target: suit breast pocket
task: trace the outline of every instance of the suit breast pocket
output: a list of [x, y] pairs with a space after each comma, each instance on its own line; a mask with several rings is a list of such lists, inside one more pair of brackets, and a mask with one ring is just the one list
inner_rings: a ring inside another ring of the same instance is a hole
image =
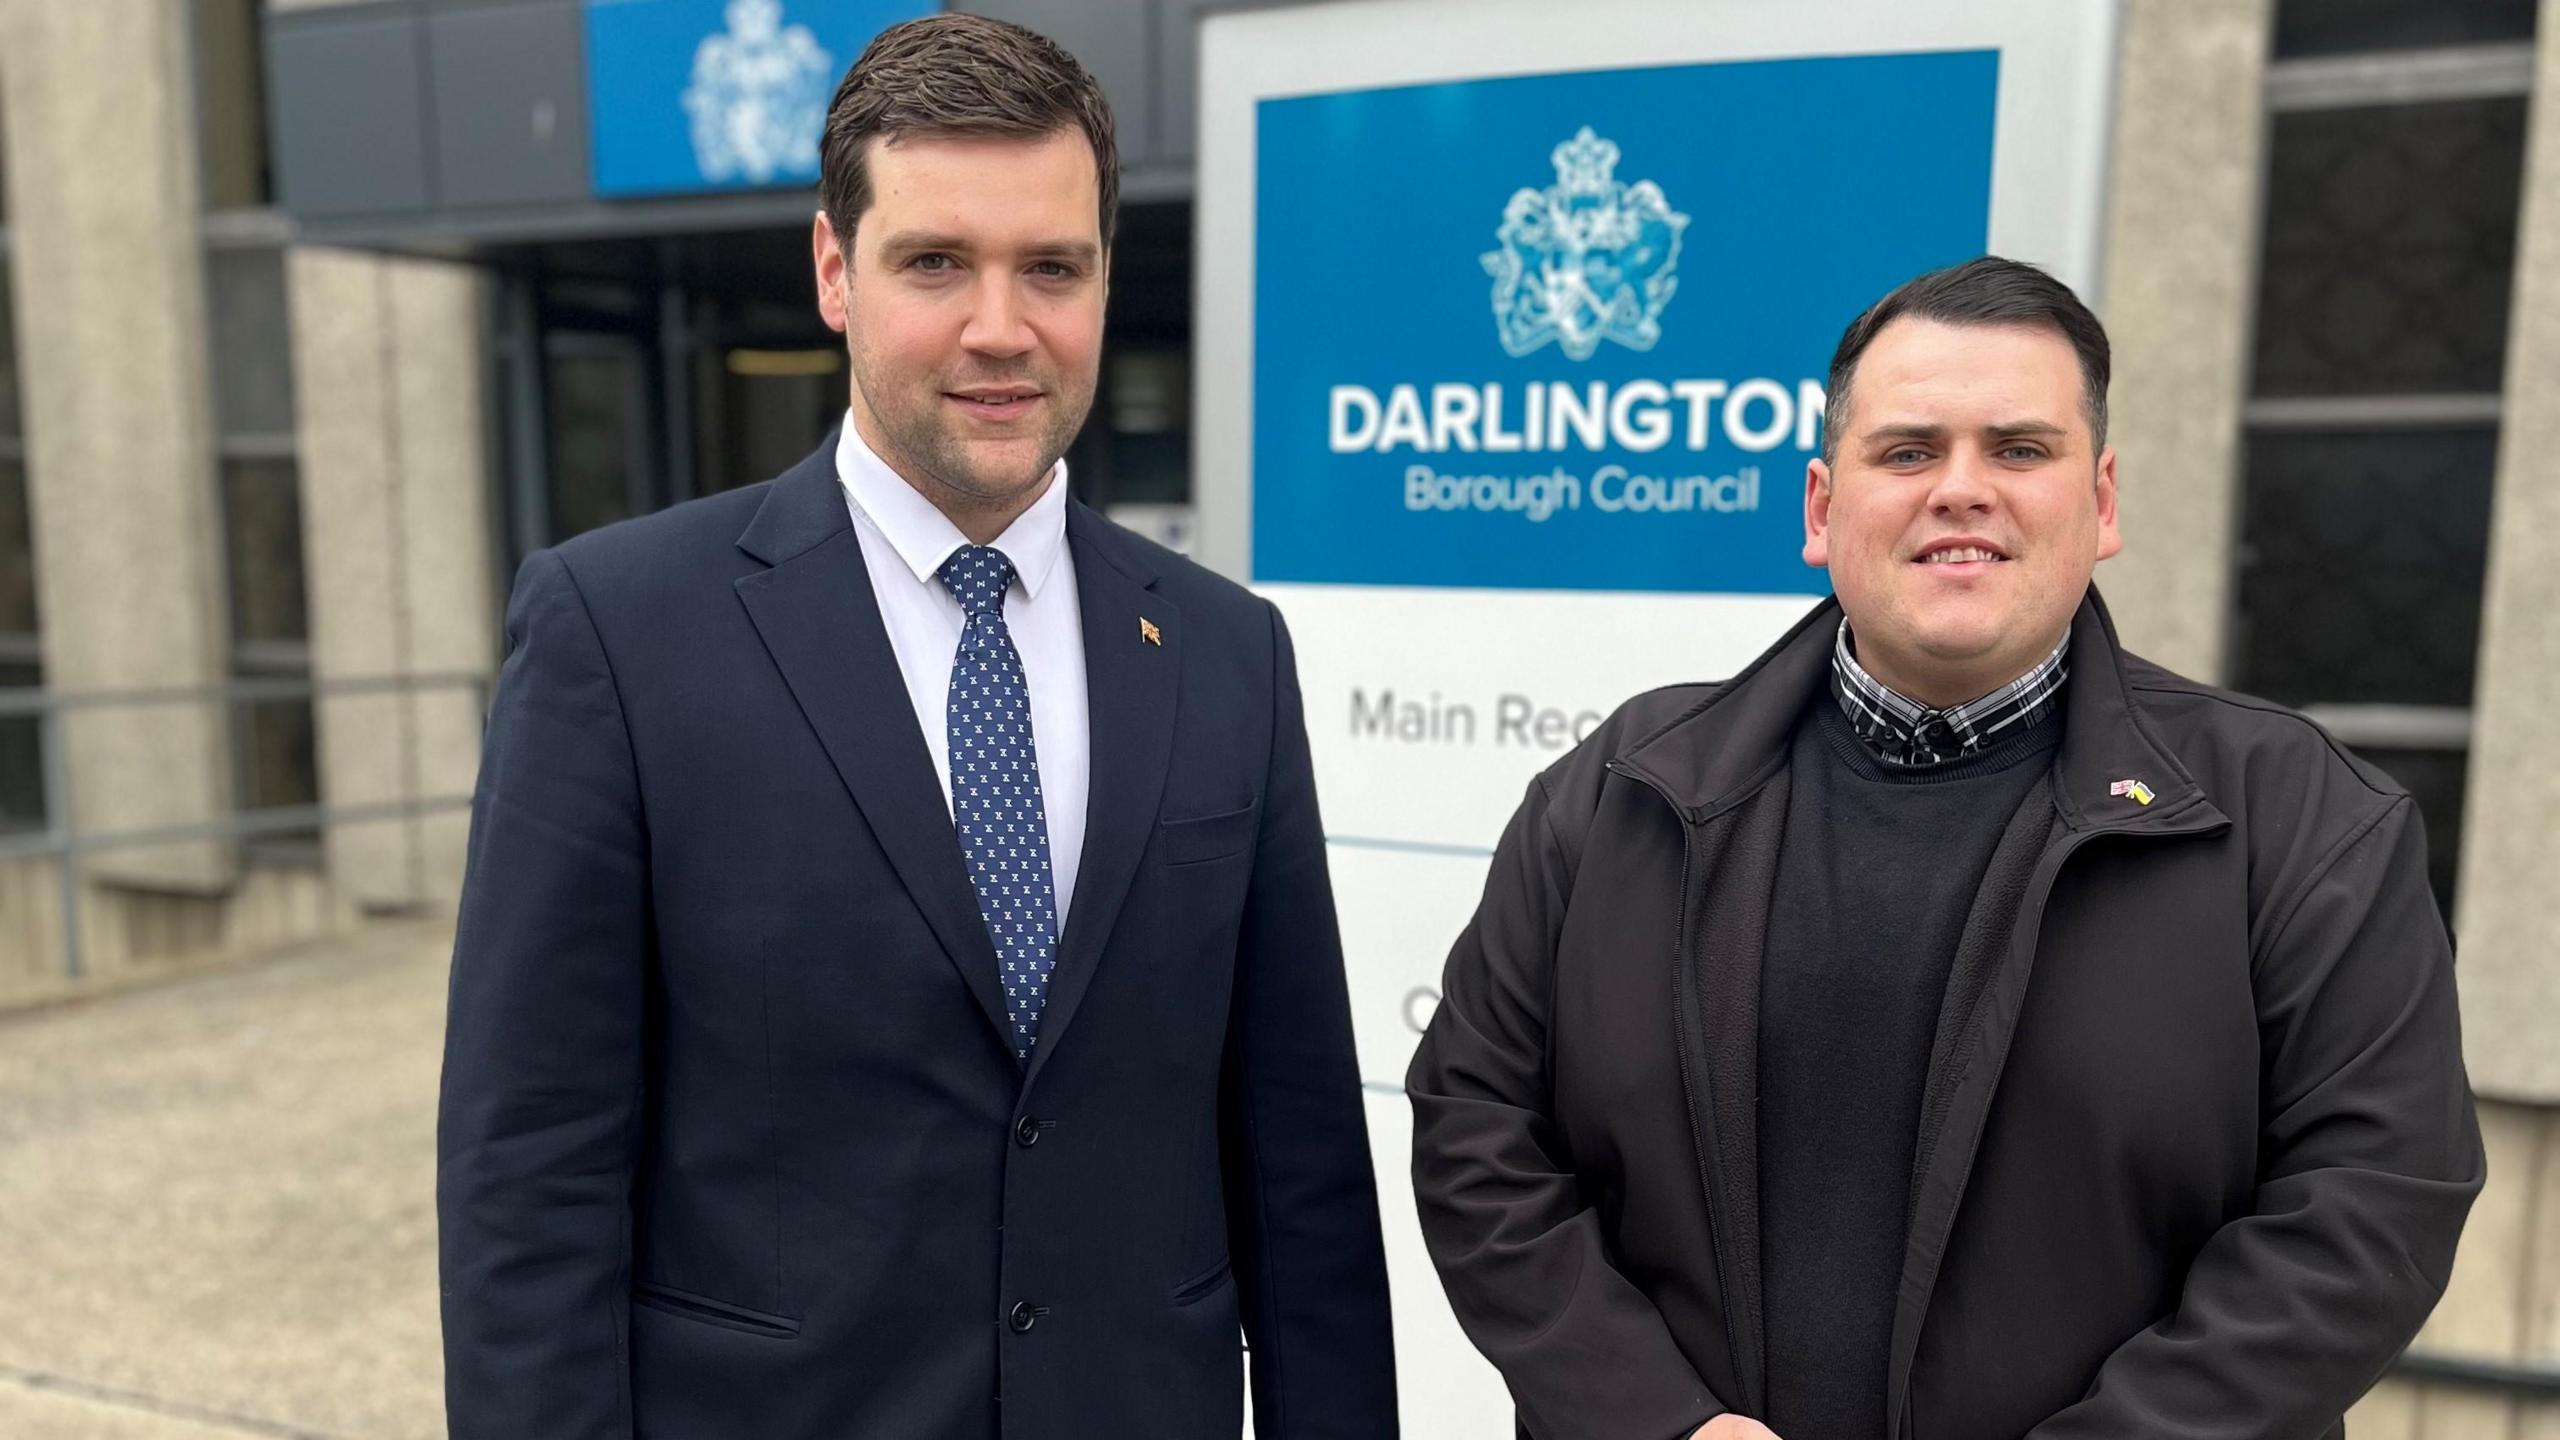
[[1236, 810], [1197, 817], [1160, 820], [1156, 847], [1160, 863], [1169, 868], [1206, 863], [1242, 854], [1250, 848], [1258, 827], [1260, 816], [1258, 800]]

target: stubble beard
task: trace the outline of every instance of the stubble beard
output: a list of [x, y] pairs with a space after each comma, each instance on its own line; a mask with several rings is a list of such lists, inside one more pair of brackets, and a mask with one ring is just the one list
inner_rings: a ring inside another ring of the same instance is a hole
[[849, 340], [848, 349], [855, 386], [878, 428], [880, 457], [949, 515], [1000, 515], [1021, 510], [1055, 468], [1088, 415], [1094, 393], [1090, 383], [1079, 394], [1066, 391], [1063, 375], [1039, 376], [1029, 367], [967, 377], [962, 384], [1034, 383], [1048, 402], [1049, 422], [1038, 438], [1036, 463], [1026, 471], [989, 474], [970, 454], [970, 445], [959, 436], [959, 418], [945, 414], [944, 388], [937, 378], [912, 388], [871, 383], [876, 373], [859, 343]]

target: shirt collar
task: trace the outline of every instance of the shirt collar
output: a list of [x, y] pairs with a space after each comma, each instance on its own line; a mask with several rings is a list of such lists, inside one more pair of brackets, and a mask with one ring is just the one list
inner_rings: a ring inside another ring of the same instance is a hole
[[1856, 733], [1871, 752], [1888, 764], [1909, 768], [1929, 766], [1959, 759], [2027, 731], [2060, 711], [2057, 700], [2068, 677], [2069, 630], [2043, 659], [2017, 678], [1980, 697], [1940, 710], [1913, 700], [1872, 677], [1855, 659], [1849, 625], [1844, 617], [1836, 631], [1832, 665], [1834, 694]]
[[[877, 530], [921, 583], [939, 584], [939, 570], [952, 554], [972, 543], [947, 516], [864, 443], [848, 410], [835, 452], [838, 474], [855, 514]], [[1026, 595], [1036, 600], [1066, 549], [1067, 466], [1063, 458], [1055, 464], [1042, 495], [992, 543], [1010, 561]]]

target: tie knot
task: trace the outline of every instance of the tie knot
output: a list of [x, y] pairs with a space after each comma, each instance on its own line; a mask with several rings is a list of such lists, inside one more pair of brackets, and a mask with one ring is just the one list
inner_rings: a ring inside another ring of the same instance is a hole
[[985, 546], [966, 546], [952, 554], [939, 570], [940, 579], [971, 620], [1000, 612], [1005, 594], [1015, 574], [1012, 562], [999, 550]]

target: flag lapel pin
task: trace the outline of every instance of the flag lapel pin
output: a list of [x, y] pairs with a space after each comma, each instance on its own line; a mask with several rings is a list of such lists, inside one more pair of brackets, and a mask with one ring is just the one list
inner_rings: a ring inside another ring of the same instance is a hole
[[2125, 779], [2112, 782], [2109, 789], [2110, 796], [2128, 798], [2145, 807], [2151, 805], [2156, 797], [2154, 793], [2148, 786], [2138, 779]]
[[1155, 623], [1144, 617], [1140, 617], [1140, 632], [1142, 640], [1146, 643], [1160, 647], [1162, 643], [1162, 632]]

